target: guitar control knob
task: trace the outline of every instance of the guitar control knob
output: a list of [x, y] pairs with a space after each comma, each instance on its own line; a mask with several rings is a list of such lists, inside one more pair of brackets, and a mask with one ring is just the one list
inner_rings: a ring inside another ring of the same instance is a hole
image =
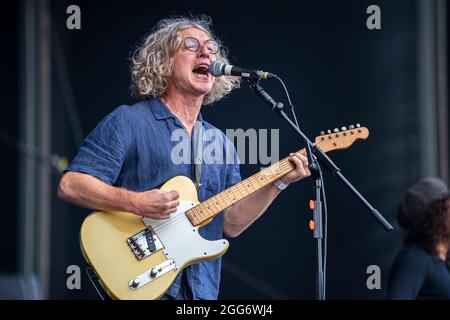
[[361, 127], [359, 123], [357, 123], [356, 126], [358, 128], [360, 128]]
[[131, 284], [132, 289], [133, 288], [137, 288], [139, 286], [140, 282], [139, 278], [134, 278]]
[[326, 132], [322, 131], [320, 132], [320, 136], [325, 135], [325, 133]]
[[341, 131], [346, 131], [347, 129], [344, 125], [342, 128], [341, 126]]
[[355, 126], [353, 125], [349, 125], [349, 129], [351, 130], [355, 128]]
[[336, 127], [333, 131], [334, 133], [338, 133], [339, 131], [338, 127], [337, 129]]
[[327, 130], [327, 134], [331, 134], [331, 130]]
[[150, 275], [151, 279], [152, 278], [156, 277], [158, 273], [158, 269], [154, 268], [152, 268], [149, 275]]

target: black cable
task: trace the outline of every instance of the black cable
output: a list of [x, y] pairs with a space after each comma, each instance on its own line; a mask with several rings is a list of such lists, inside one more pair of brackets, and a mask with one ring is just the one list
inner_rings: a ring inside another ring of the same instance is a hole
[[280, 78], [276, 75], [274, 75], [276, 79], [280, 82], [283, 87], [287, 97], [289, 104], [289, 105], [291, 108], [291, 112], [293, 116], [295, 124], [296, 124], [297, 128], [299, 128], [298, 122], [297, 119], [295, 112], [295, 108], [292, 103], [289, 93], [284, 83], [281, 78]]
[[90, 266], [86, 266], [85, 269], [88, 276], [88, 278], [99, 296], [101, 300], [108, 300], [110, 299], [105, 299], [105, 296], [103, 295], [98, 287], [98, 285], [101, 285], [98, 282], [98, 278], [95, 272]]
[[328, 220], [327, 211], [327, 205], [325, 187], [322, 171], [319, 166], [319, 170], [322, 183], [322, 187], [323, 209], [324, 225], [323, 240], [324, 238], [323, 247], [323, 270], [324, 290], [323, 295], [324, 293], [324, 299], [326, 299], [326, 277], [327, 255], [327, 224]]
[[[319, 171], [320, 179], [322, 183], [322, 194], [323, 202], [322, 200], [323, 206], [323, 224], [324, 228], [323, 233], [323, 248], [321, 248], [323, 253], [323, 296], [325, 300], [326, 290], [326, 276], [327, 254], [327, 224], [328, 220], [327, 211], [327, 207], [325, 187], [322, 171], [319, 165]], [[282, 79], [275, 75], [275, 77], [282, 85], [286, 95], [296, 125], [298, 129], [299, 126], [296, 115], [294, 106], [291, 101], [289, 93]]]

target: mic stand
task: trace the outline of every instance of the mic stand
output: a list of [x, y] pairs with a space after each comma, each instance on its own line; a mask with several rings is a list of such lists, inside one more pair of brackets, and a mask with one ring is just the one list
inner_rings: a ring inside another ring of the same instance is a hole
[[[313, 231], [313, 237], [316, 241], [317, 270], [316, 271], [316, 298], [319, 300], [325, 300], [325, 276], [323, 268], [324, 267], [323, 250], [322, 239], [323, 241], [322, 218], [322, 201], [321, 197], [322, 193], [322, 188], [324, 184], [321, 169], [316, 159], [312, 155], [311, 145], [307, 142], [305, 148], [306, 149], [309, 166], [308, 165], [313, 181], [313, 187], [315, 192], [312, 205], [314, 226]], [[281, 108], [280, 112], [283, 112], [281, 103]]]
[[314, 228], [313, 236], [317, 241], [317, 260], [316, 287], [316, 295], [318, 300], [325, 300], [325, 282], [323, 269], [322, 242], [323, 237], [322, 222], [322, 203], [321, 196], [322, 194], [323, 180], [321, 169], [319, 163], [334, 175], [338, 177], [356, 196], [367, 208], [376, 221], [387, 231], [393, 230], [392, 225], [369, 203], [343, 175], [340, 170], [328, 156], [319, 148], [313, 144], [301, 130], [300, 128], [293, 123], [283, 110], [283, 104], [280, 102], [275, 102], [269, 94], [259, 84], [259, 79], [247, 79], [248, 83], [255, 93], [275, 111], [281, 118], [285, 120], [288, 124], [299, 136], [302, 141], [305, 145], [311, 176], [313, 179], [314, 193], [315, 197], [313, 210]]

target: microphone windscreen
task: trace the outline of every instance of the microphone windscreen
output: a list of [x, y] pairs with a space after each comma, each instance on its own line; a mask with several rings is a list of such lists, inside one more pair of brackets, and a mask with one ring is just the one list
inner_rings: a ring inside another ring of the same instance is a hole
[[209, 72], [214, 76], [218, 77], [223, 75], [222, 68], [224, 65], [223, 63], [218, 61], [214, 61], [209, 67]]

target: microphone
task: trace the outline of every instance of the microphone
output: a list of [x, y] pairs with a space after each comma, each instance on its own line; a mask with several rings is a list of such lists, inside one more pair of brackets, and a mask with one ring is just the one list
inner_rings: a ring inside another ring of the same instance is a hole
[[212, 75], [216, 77], [225, 75], [226, 76], [239, 76], [245, 78], [252, 79], [267, 79], [276, 77], [276, 75], [271, 73], [257, 70], [253, 70], [225, 64], [219, 61], [214, 61], [209, 67], [209, 71]]

